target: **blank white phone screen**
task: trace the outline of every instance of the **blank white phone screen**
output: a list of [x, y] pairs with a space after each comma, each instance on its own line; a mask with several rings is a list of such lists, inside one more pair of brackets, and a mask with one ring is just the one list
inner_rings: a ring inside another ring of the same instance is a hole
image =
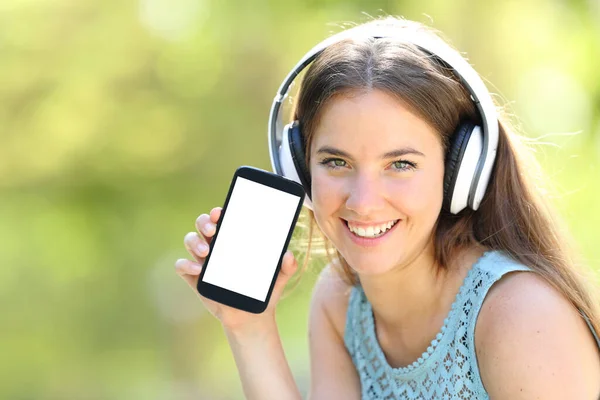
[[238, 176], [231, 195], [203, 277], [203, 281], [261, 301], [265, 301], [274, 274], [301, 197], [248, 180]]

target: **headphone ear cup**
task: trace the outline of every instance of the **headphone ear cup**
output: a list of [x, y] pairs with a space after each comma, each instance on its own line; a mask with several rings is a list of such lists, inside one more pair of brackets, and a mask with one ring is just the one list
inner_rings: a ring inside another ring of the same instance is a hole
[[307, 195], [311, 201], [311, 179], [307, 164], [306, 163], [304, 142], [302, 136], [299, 121], [294, 121], [289, 128], [288, 132], [290, 149], [293, 161], [301, 183], [304, 187]]
[[466, 150], [473, 131], [477, 126], [473, 123], [468, 121], [460, 124], [452, 137], [448, 151], [445, 165], [444, 184], [443, 208], [451, 213], [456, 214], [467, 206], [470, 189], [475, 170], [470, 174], [471, 178], [467, 184], [462, 184], [457, 187], [457, 183]]

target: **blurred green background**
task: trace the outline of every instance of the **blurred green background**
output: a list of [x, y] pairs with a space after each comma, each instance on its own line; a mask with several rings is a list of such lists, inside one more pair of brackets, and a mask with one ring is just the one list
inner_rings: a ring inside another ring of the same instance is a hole
[[[284, 75], [308, 49], [348, 21], [363, 22], [383, 14], [400, 15], [432, 25], [443, 32], [469, 59], [520, 122], [522, 132], [545, 143], [536, 153], [557, 190], [553, 196], [590, 266], [599, 268], [600, 248], [597, 244], [600, 147], [600, 3], [596, 0], [445, 1], [441, 0], [369, 1], [364, 0], [248, 1], [186, 0], [4, 0], [0, 1], [0, 341], [0, 399], [240, 399], [242, 394], [236, 368], [220, 326], [172, 268], [176, 258], [187, 257], [182, 237], [193, 229], [196, 216], [222, 204], [234, 170], [243, 163], [270, 170], [266, 131], [269, 106]], [[278, 321], [288, 360], [303, 393], [308, 386], [307, 315], [311, 288], [321, 264], [318, 259], [298, 286], [278, 306]]]

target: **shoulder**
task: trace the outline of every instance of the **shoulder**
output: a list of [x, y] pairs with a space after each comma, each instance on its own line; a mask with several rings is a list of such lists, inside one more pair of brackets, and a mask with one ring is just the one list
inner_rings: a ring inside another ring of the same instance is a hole
[[345, 282], [336, 269], [329, 263], [320, 273], [314, 288], [311, 301], [311, 308], [313, 311], [322, 311], [333, 326], [338, 335], [343, 338], [349, 299], [352, 287], [349, 283]]
[[351, 288], [331, 267], [327, 266], [321, 273], [313, 291], [309, 321], [309, 342], [311, 379], [308, 398], [328, 399], [332, 398], [359, 399], [361, 391], [360, 376], [353, 363], [352, 357], [345, 346], [344, 339], [345, 312]]
[[538, 274], [531, 272], [513, 272], [507, 274], [491, 287], [482, 306], [477, 322], [475, 334], [475, 346], [482, 382], [492, 398], [528, 399], [533, 398], [555, 399], [574, 398], [589, 398], [600, 395], [600, 359], [597, 347], [590, 330], [576, 308], [557, 290]]

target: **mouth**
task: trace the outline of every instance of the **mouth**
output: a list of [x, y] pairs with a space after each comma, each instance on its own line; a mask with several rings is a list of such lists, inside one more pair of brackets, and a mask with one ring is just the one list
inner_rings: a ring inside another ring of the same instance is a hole
[[387, 221], [388, 222], [367, 227], [366, 229], [362, 226], [358, 226], [351, 223], [349, 224], [347, 220], [340, 218], [341, 221], [345, 228], [345, 230], [353, 241], [357, 244], [364, 246], [372, 246], [380, 244], [384, 240], [394, 231], [401, 220], [400, 219]]

